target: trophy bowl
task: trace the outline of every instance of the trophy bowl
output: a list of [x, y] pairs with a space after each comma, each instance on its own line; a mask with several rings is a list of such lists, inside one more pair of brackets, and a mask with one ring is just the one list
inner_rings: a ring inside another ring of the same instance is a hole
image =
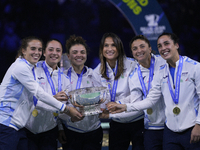
[[106, 99], [108, 92], [107, 87], [89, 87], [87, 88], [82, 88], [68, 92], [68, 94], [70, 97], [70, 102], [75, 106], [79, 107], [79, 111], [83, 114], [81, 115], [87, 116], [94, 115], [98, 114], [102, 112], [101, 109], [100, 105], [106, 101]]

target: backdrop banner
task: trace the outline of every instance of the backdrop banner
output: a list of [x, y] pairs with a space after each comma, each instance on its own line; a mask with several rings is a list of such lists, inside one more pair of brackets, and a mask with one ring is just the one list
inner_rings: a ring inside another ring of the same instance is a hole
[[167, 18], [164, 12], [157, 1], [155, 0], [108, 0], [123, 14], [130, 24], [136, 35], [142, 34], [148, 38], [152, 47], [152, 49], [158, 53], [157, 48], [157, 44], [156, 42], [157, 38], [161, 33], [166, 32], [172, 32], [172, 30]]

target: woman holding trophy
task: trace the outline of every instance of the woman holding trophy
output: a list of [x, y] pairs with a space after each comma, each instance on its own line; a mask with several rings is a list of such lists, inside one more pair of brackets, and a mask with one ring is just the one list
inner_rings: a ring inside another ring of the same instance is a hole
[[[120, 38], [116, 34], [112, 33], [105, 33], [102, 38], [100, 44], [99, 55], [101, 62], [94, 71], [96, 80], [98, 80], [103, 86], [108, 87], [110, 94], [110, 100], [113, 102], [117, 101], [130, 95], [130, 90], [128, 84], [128, 80], [129, 74], [136, 64], [136, 60], [126, 58], [122, 42]], [[112, 119], [110, 123], [109, 136], [109, 149], [114, 150], [118, 149], [120, 150], [124, 149], [128, 149], [131, 140], [133, 149], [137, 148], [141, 150], [143, 149], [143, 139], [144, 119], [144, 115], [143, 111], [139, 111], [135, 112], [115, 114], [108, 114], [104, 113], [99, 117], [104, 118], [108, 118]]]
[[[132, 52], [132, 54], [134, 58], [138, 62], [136, 67], [135, 68], [131, 73], [129, 77], [129, 83], [130, 93], [131, 91], [130, 99], [128, 99], [128, 97], [124, 99], [120, 99], [117, 103], [124, 104], [125, 103], [132, 103], [135, 101], [141, 100], [145, 99], [148, 94], [150, 89], [151, 89], [151, 83], [153, 79], [155, 73], [159, 70], [161, 66], [165, 66], [166, 62], [160, 55], [156, 55], [152, 54], [152, 49], [149, 41], [145, 36], [141, 35], [136, 35], [130, 42], [130, 48]], [[161, 95], [161, 97], [158, 104], [153, 107], [150, 108], [146, 110], [144, 110], [145, 114], [144, 125], [145, 125], [144, 138], [144, 144], [145, 150], [162, 150], [164, 122], [165, 122], [164, 105], [163, 97]], [[111, 103], [107, 104], [111, 106]]]
[[163, 150], [176, 149], [176, 150], [181, 149], [198, 150], [200, 146], [200, 116], [199, 112], [200, 108], [199, 106], [200, 90], [200, 63], [193, 60], [186, 56], [179, 55], [179, 48], [178, 39], [176, 35], [172, 33], [162, 33], [157, 40], [157, 44], [158, 50], [162, 58], [166, 60], [166, 65], [160, 67], [158, 71], [154, 76], [152, 83], [152, 87], [147, 96], [143, 101], [131, 103], [119, 104], [109, 104], [108, 109], [113, 113], [125, 111], [127, 112], [131, 111], [135, 111], [152, 108], [156, 104], [160, 101], [160, 97], [163, 96], [165, 105], [165, 111], [166, 118], [163, 136]]
[[[37, 67], [35, 68], [36, 80], [43, 89], [50, 94], [55, 98], [60, 101], [67, 101], [68, 97], [64, 91], [64, 90], [70, 86], [70, 82], [68, 77], [64, 74], [58, 66], [59, 61], [60, 62], [62, 54], [62, 49], [63, 51], [62, 45], [58, 40], [54, 39], [47, 41], [46, 47], [44, 51], [45, 61], [40, 61], [37, 63]], [[48, 105], [39, 101], [38, 101], [35, 108], [26, 125], [27, 130], [26, 130], [28, 141], [29, 139], [28, 145], [28, 149], [31, 150], [35, 150], [39, 149], [41, 150], [45, 149], [52, 150], [57, 150], [57, 135], [58, 131], [57, 124], [57, 118], [58, 114], [57, 110], [54, 109]], [[71, 110], [76, 109], [72, 107], [69, 109]]]
[[[103, 133], [101, 126], [101, 123], [97, 115], [85, 116], [82, 121], [74, 122], [75, 120], [67, 116], [68, 115], [63, 116], [63, 115], [59, 117], [62, 118], [64, 125], [64, 130], [60, 129], [59, 134], [59, 140], [64, 150], [72, 149], [75, 150], [79, 149], [80, 150], [90, 149], [101, 150]], [[88, 47], [85, 41], [82, 37], [73, 35], [66, 41], [66, 45], [67, 55], [70, 61], [71, 65], [69, 69], [65, 71], [70, 80], [71, 86], [71, 90], [74, 90], [82, 88], [98, 86], [97, 82], [94, 79], [93, 74], [93, 70], [84, 65], [87, 59], [88, 49]]]
[[22, 40], [21, 46], [16, 60], [10, 67], [6, 73], [2, 82], [0, 86], [0, 104], [1, 102], [0, 109], [0, 149], [3, 150], [8, 150], [6, 149], [13, 150], [18, 149], [23, 150], [27, 150], [27, 141], [26, 134], [24, 128], [31, 113], [33, 114], [37, 114], [37, 111], [32, 106], [37, 104], [38, 100], [48, 104], [53, 107], [59, 112], [65, 112], [71, 116], [76, 116], [81, 117], [82, 115], [76, 111], [76, 113], [73, 113], [73, 109], [69, 110], [69, 107], [55, 99], [53, 96], [44, 91], [34, 79], [36, 78], [35, 73], [35, 66], [42, 54], [43, 45], [41, 40], [35, 37], [27, 37]]

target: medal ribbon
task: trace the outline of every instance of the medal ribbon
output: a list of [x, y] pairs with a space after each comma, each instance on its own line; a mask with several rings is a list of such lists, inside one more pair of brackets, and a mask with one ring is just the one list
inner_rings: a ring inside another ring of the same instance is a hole
[[[38, 101], [36, 97], [34, 95], [33, 98], [34, 106], [38, 105], [37, 104], [37, 100]], [[34, 69], [34, 68], [33, 66], [32, 71], [34, 78], [35, 81], [36, 79]], [[27, 64], [29, 65], [29, 64], [26, 59], [23, 58], [22, 60]]]
[[146, 91], [145, 83], [144, 82], [141, 71], [139, 63], [138, 65], [137, 63], [138, 67], [138, 71], [137, 69], [138, 75], [142, 89], [143, 91], [145, 99], [148, 94], [151, 87], [151, 83], [153, 79], [154, 67], [155, 62], [155, 58], [153, 57], [151, 57], [150, 69], [149, 76], [148, 91]]
[[[56, 95], [56, 91], [54, 85], [54, 84], [51, 77], [47, 67], [44, 61], [42, 64], [42, 66], [43, 68], [49, 83], [52, 91], [53, 96], [54, 95]], [[58, 69], [58, 91], [59, 93], [62, 89], [61, 82], [61, 76], [60, 69]]]
[[172, 98], [175, 104], [178, 104], [179, 100], [180, 85], [181, 76], [183, 64], [183, 60], [182, 56], [179, 56], [179, 64], [177, 73], [176, 78], [175, 95], [173, 92], [169, 78], [169, 72], [168, 75], [168, 85], [170, 92]]
[[[77, 84], [76, 85], [76, 89], [80, 89], [81, 84], [82, 80], [82, 77], [85, 70], [85, 67], [83, 67], [83, 69], [81, 73], [78, 77]], [[71, 72], [72, 67], [70, 67], [68, 71], [67, 75], [70, 79], [70, 84], [71, 82], [71, 74], [72, 70]]]
[[[111, 86], [112, 85], [108, 84], [109, 91], [111, 96], [111, 102], [115, 102], [116, 90], [117, 90], [118, 80], [114, 80], [114, 82], [112, 90], [111, 91]], [[114, 71], [115, 76], [117, 73], [118, 65], [118, 61], [117, 63]], [[106, 73], [109, 78], [108, 69], [107, 67]], [[112, 83], [110, 81], [110, 80], [107, 80], [107, 83]]]

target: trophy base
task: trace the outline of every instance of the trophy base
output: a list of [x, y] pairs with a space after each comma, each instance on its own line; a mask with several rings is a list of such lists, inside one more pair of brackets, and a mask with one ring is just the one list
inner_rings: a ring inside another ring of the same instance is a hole
[[81, 114], [84, 116], [87, 116], [96, 115], [100, 113], [102, 113], [100, 106], [100, 104], [95, 104], [97, 105], [92, 105], [84, 106], [84, 108], [81, 108], [79, 109]]

